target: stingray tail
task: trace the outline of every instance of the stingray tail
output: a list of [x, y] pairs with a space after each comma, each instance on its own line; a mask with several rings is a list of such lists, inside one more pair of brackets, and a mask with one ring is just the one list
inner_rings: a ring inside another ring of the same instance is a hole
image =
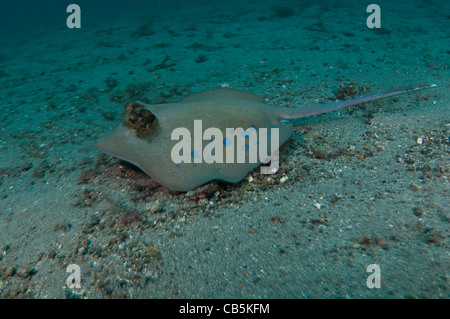
[[316, 115], [340, 109], [347, 107], [352, 106], [385, 98], [406, 93], [420, 90], [433, 87], [436, 87], [436, 83], [424, 86], [418, 86], [410, 88], [401, 89], [392, 91], [357, 97], [357, 98], [342, 101], [318, 105], [308, 109], [304, 110], [300, 110], [292, 109], [287, 112], [285, 111], [279, 113], [279, 119], [283, 121], [285, 120], [302, 118]]

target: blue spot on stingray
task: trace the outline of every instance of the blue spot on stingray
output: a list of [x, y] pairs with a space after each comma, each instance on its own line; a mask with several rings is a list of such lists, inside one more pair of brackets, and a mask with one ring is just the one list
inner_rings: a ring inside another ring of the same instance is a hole
[[174, 166], [179, 167], [180, 167], [180, 164], [177, 164]]
[[229, 128], [229, 133], [234, 134], [234, 130], [232, 127], [230, 130]]
[[152, 139], [150, 139], [149, 138], [148, 143], [151, 143], [152, 141]]
[[191, 165], [194, 167], [196, 167], [196, 164]]
[[191, 156], [194, 158], [198, 158], [200, 154], [198, 151], [194, 150], [191, 152]]
[[242, 135], [245, 137], [249, 137], [250, 133], [247, 131], [242, 131], [241, 134]]
[[227, 137], [228, 138], [224, 138], [223, 143], [223, 145], [228, 146], [232, 144], [232, 143], [231, 139]]
[[256, 130], [257, 130], [257, 127], [254, 125], [253, 125], [249, 128]]
[[249, 145], [245, 144], [246, 145], [243, 145], [241, 149], [244, 150], [248, 150], [249, 149]]

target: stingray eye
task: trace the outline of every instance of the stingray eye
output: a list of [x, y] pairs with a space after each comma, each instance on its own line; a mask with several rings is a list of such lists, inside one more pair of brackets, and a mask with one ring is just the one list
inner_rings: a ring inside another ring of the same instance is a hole
[[155, 130], [157, 126], [157, 121], [156, 117], [152, 112], [145, 108], [141, 104], [136, 102], [132, 102], [125, 107], [125, 110], [128, 117], [128, 120], [126, 124], [127, 127], [134, 130], [137, 136], [141, 138], [148, 138]]

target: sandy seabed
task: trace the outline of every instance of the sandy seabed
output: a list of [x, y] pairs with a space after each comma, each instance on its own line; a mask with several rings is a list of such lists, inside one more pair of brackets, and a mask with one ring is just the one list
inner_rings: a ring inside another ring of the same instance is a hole
[[[438, 1], [405, 5], [382, 3], [382, 29], [367, 29], [365, 8], [356, 2], [299, 5], [294, 0], [277, 7], [271, 2], [254, 1], [234, 6], [223, 4], [187, 5], [156, 9], [147, 15], [140, 11], [88, 21], [78, 31], [65, 28], [41, 29], [3, 36], [0, 57], [1, 120], [0, 145], [0, 298], [449, 298], [449, 100], [449, 45], [448, 11]], [[282, 153], [279, 172], [269, 178], [255, 171], [238, 184], [211, 183], [188, 194], [169, 191], [132, 166], [110, 156], [102, 156], [92, 144], [121, 123], [126, 103], [137, 100], [154, 103], [174, 102], [189, 94], [223, 86], [251, 91], [264, 97], [267, 103], [281, 107], [303, 107], [399, 87], [434, 82], [438, 87], [307, 119], [297, 120], [292, 138]], [[77, 263], [81, 271], [81, 289], [69, 289], [66, 284], [68, 265]], [[381, 268], [381, 288], [369, 289], [366, 284], [371, 263]]]

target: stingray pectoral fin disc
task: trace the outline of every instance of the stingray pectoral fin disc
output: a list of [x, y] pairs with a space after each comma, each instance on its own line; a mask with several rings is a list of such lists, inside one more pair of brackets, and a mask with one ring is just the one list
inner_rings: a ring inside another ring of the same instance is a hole
[[100, 139], [95, 145], [98, 150], [105, 153], [133, 163], [129, 158], [130, 153], [134, 151], [137, 146], [136, 144], [139, 143], [139, 140], [133, 132], [122, 125], [121, 125], [107, 135]]
[[199, 164], [199, 166], [187, 163], [177, 165], [171, 159], [170, 153], [175, 141], [170, 141], [170, 137], [164, 136], [155, 136], [150, 140], [145, 140], [136, 136], [134, 132], [122, 125], [120, 126], [97, 142], [94, 146], [100, 151], [134, 164], [158, 182], [163, 185], [171, 189], [179, 191], [187, 191], [203, 184], [212, 179], [209, 170]]
[[247, 91], [234, 89], [226, 89], [220, 88], [218, 89], [214, 89], [201, 92], [191, 95], [179, 101], [180, 102], [197, 102], [218, 99], [235, 99], [251, 101], [255, 101], [260, 103], [264, 103], [264, 99], [261, 97], [253, 93]]
[[[279, 136], [278, 147], [288, 140], [292, 131], [292, 124], [281, 123], [274, 109], [260, 102], [261, 98], [249, 92], [234, 90], [213, 90], [197, 94], [178, 103], [155, 105], [146, 105], [141, 103], [131, 104], [127, 111], [127, 115], [120, 126], [97, 143], [96, 147], [101, 151], [129, 162], [137, 166], [158, 182], [173, 190], [187, 191], [213, 180], [219, 180], [234, 183], [241, 181], [251, 171], [260, 165], [262, 160], [258, 155], [255, 162], [247, 161], [239, 164], [236, 157], [230, 161], [226, 160], [211, 163], [195, 160], [195, 156], [190, 158], [191, 162], [177, 162], [172, 159], [172, 150], [179, 140], [172, 140], [172, 134], [176, 129], [184, 128], [189, 132], [188, 136], [204, 144], [202, 149], [195, 149], [195, 141], [185, 154], [203, 154], [204, 147], [212, 141], [205, 140], [201, 142], [204, 131], [209, 128], [219, 129], [220, 134], [213, 139], [218, 138], [219, 143], [222, 147], [222, 140], [227, 139], [229, 131], [239, 132], [251, 128], [256, 130], [267, 129], [268, 135], [272, 128], [279, 128]], [[199, 138], [193, 125], [201, 121], [202, 127]], [[271, 139], [267, 136], [268, 147], [266, 152], [272, 152]], [[236, 153], [240, 144], [229, 143], [232, 148], [236, 147]], [[247, 136], [248, 142], [244, 146], [250, 148], [251, 139]], [[227, 143], [224, 147], [223, 154], [226, 154]], [[157, 126], [152, 125], [157, 122]]]

